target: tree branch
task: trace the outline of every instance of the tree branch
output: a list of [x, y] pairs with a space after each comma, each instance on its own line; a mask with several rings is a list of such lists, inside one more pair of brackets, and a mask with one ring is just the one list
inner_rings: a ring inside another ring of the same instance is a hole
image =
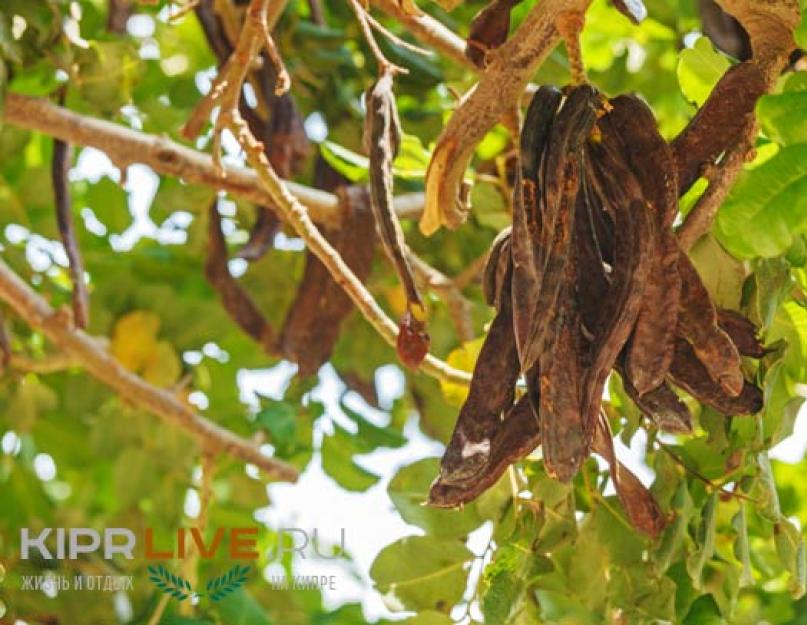
[[296, 469], [280, 460], [264, 455], [255, 445], [196, 413], [169, 392], [150, 385], [141, 378], [127, 370], [99, 344], [98, 340], [80, 330], [73, 328], [69, 316], [50, 307], [46, 301], [14, 273], [4, 261], [0, 260], [0, 297], [15, 310], [18, 315], [34, 328], [39, 330], [67, 356], [73, 358], [94, 377], [111, 388], [124, 399], [183, 429], [198, 440], [203, 448], [216, 452], [228, 454], [243, 461], [254, 464], [270, 476], [279, 480], [296, 481], [298, 474]]
[[[777, 2], [761, 2], [757, 0], [718, 0], [722, 7], [739, 21], [749, 35], [753, 52], [752, 62], [759, 68], [764, 85], [761, 94], [772, 90], [783, 69], [787, 65], [790, 54], [796, 46], [793, 33], [800, 20], [799, 0], [784, 0]], [[698, 239], [709, 231], [720, 207], [753, 151], [758, 129], [754, 116], [732, 143], [726, 147], [726, 153], [717, 167], [712, 169], [709, 176], [709, 186], [690, 212], [678, 232], [679, 241], [684, 250], [688, 250]]]
[[519, 28], [501, 47], [490, 53], [491, 62], [478, 83], [465, 97], [446, 125], [436, 145], [426, 175], [426, 207], [419, 226], [425, 234], [433, 234], [442, 224], [454, 229], [463, 222], [467, 213], [467, 193], [463, 192], [465, 171], [476, 146], [499, 119], [512, 107], [517, 105], [530, 78], [561, 38], [555, 23], [560, 15], [569, 12], [584, 12], [591, 0], [543, 0], [533, 8]]
[[465, 55], [465, 40], [456, 34], [436, 19], [425, 13], [418, 15], [410, 14], [401, 9], [397, 0], [372, 0], [372, 3], [388, 15], [409, 29], [413, 36], [432, 47], [459, 64], [475, 71], [479, 70]]
[[[122, 169], [133, 163], [143, 163], [159, 174], [174, 176], [190, 183], [200, 184], [224, 191], [259, 205], [272, 204], [271, 196], [261, 185], [255, 172], [247, 168], [223, 166], [223, 173], [216, 171], [211, 156], [190, 148], [164, 137], [150, 135], [127, 128], [121, 125], [78, 114], [43, 99], [9, 93], [5, 99], [4, 121], [19, 127], [41, 132], [71, 144], [95, 148], [106, 153], [113, 162]], [[333, 194], [285, 180], [290, 191], [309, 208], [311, 218], [316, 222], [338, 226], [341, 216], [338, 198]], [[416, 217], [422, 210], [424, 199], [423, 193], [410, 193], [395, 197], [395, 212], [402, 218]]]

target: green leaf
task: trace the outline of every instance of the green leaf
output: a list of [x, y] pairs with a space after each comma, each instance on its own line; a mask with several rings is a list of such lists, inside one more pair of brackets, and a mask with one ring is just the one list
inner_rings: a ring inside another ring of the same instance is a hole
[[90, 185], [85, 196], [85, 205], [91, 208], [99, 220], [103, 222], [111, 233], [121, 233], [132, 224], [132, 217], [128, 208], [128, 195], [121, 186], [107, 176], [103, 176], [95, 183]]
[[326, 140], [320, 144], [320, 150], [323, 157], [328, 163], [332, 167], [338, 172], [354, 183], [365, 182], [369, 179], [369, 159], [346, 148], [333, 142]]
[[726, 621], [722, 618], [719, 608], [717, 604], [711, 595], [704, 595], [695, 601], [686, 617], [682, 622], [683, 625], [726, 625]]
[[278, 456], [285, 458], [292, 452], [295, 446], [297, 429], [297, 408], [285, 402], [267, 398], [261, 398], [261, 409], [256, 416], [256, 421], [270, 433], [271, 441], [277, 451]]
[[807, 117], [804, 113], [807, 108], [807, 91], [788, 91], [778, 94], [762, 95], [757, 104], [757, 115], [764, 131], [771, 139], [784, 145], [807, 142]]
[[699, 37], [692, 47], [682, 50], [679, 56], [677, 71], [678, 80], [682, 92], [689, 101], [699, 106], [705, 102], [714, 86], [729, 67], [729, 62], [725, 56], [716, 51], [707, 37]]
[[341, 486], [349, 491], [360, 492], [365, 491], [379, 481], [378, 476], [362, 468], [355, 462], [354, 457], [358, 452], [355, 437], [334, 422], [334, 435], [324, 437], [321, 450], [323, 470]]
[[400, 622], [403, 625], [452, 625], [453, 623], [450, 617], [444, 614], [430, 610], [426, 610], [412, 617]]
[[733, 255], [743, 258], [780, 256], [792, 245], [796, 236], [807, 232], [807, 143], [786, 146], [772, 158], [756, 168], [743, 172], [718, 213], [715, 232], [721, 242]]
[[246, 590], [242, 588], [235, 591], [219, 601], [215, 604], [217, 613], [221, 617], [222, 621], [228, 625], [272, 625], [272, 622], [262, 607], [254, 597]]
[[411, 536], [399, 540], [384, 548], [375, 559], [370, 574], [381, 593], [385, 594], [386, 603], [392, 610], [432, 610], [446, 614], [461, 599], [466, 585], [466, 567], [473, 558], [473, 554], [459, 541], [448, 542], [431, 536]]
[[468, 505], [460, 510], [441, 509], [424, 506], [430, 486], [439, 473], [439, 458], [428, 458], [416, 462], [400, 469], [388, 486], [388, 493], [403, 520], [424, 530], [429, 534], [447, 538], [464, 536], [478, 527], [483, 522], [477, 513], [475, 504]]
[[399, 448], [405, 445], [407, 440], [399, 431], [392, 427], [387, 427], [379, 426], [371, 422], [359, 413], [351, 409], [342, 402], [340, 406], [343, 412], [356, 424], [358, 429], [356, 434], [357, 446], [364, 453], [370, 452], [380, 447]]

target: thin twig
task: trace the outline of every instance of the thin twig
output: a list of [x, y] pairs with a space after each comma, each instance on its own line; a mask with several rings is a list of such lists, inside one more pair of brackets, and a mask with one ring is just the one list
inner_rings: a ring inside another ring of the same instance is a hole
[[264, 455], [257, 446], [196, 413], [173, 394], [150, 384], [126, 369], [107, 351], [100, 345], [99, 340], [72, 326], [69, 322], [69, 315], [57, 312], [0, 259], [0, 297], [23, 319], [32, 327], [39, 330], [63, 352], [76, 360], [90, 374], [114, 390], [124, 399], [181, 428], [200, 441], [203, 447], [233, 456], [245, 462], [253, 463], [270, 476], [283, 481], [295, 481], [299, 475], [296, 469], [280, 460]]
[[680, 466], [688, 473], [708, 486], [726, 496], [749, 501], [754, 503], [758, 503], [755, 499], [740, 492], [730, 490], [714, 482], [687, 464], [683, 459], [670, 449], [668, 445], [660, 441], [657, 441], [660, 449], [667, 453], [670, 458]]
[[378, 64], [379, 74], [383, 74], [387, 72], [394, 74], [407, 74], [408, 70], [393, 63], [386, 59], [375, 38], [372, 29], [372, 24], [369, 18], [369, 14], [364, 8], [358, 0], [348, 0], [351, 7], [355, 14], [366, 41]]
[[365, 16], [370, 26], [397, 45], [414, 53], [427, 57], [433, 57], [433, 52], [410, 43], [393, 33], [389, 30], [369, 13], [369, 11], [365, 11]]

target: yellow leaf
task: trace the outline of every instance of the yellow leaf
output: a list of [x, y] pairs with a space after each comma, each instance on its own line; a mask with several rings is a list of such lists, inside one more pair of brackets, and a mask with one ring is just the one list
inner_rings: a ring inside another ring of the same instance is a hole
[[141, 371], [146, 365], [157, 345], [157, 335], [160, 324], [159, 318], [152, 313], [145, 311], [133, 311], [118, 319], [115, 325], [111, 346], [112, 354], [128, 369], [135, 372]]
[[[484, 342], [485, 335], [464, 343], [458, 348], [454, 349], [448, 356], [446, 360], [449, 365], [461, 370], [472, 372], [475, 365]], [[468, 387], [464, 385], [441, 381], [441, 386], [444, 397], [450, 403], [457, 406], [461, 406], [467, 397], [468, 393]]]
[[166, 341], [158, 341], [146, 362], [142, 374], [143, 378], [148, 382], [156, 386], [164, 388], [170, 387], [177, 382], [181, 373], [181, 366], [179, 358], [172, 345]]

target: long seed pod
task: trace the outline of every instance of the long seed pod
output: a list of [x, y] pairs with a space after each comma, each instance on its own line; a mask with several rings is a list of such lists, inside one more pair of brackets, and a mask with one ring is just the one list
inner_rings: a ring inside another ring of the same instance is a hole
[[600, 124], [604, 136], [615, 135], [612, 140], [621, 142], [623, 151], [654, 217], [650, 247], [653, 279], [646, 282], [645, 297], [631, 338], [626, 360], [627, 373], [638, 393], [646, 393], [662, 384], [672, 359], [681, 285], [677, 264], [679, 252], [671, 227], [677, 213], [677, 185], [674, 160], [671, 150], [659, 133], [652, 112], [637, 96], [625, 95], [611, 100], [611, 110]]
[[492, 323], [476, 363], [468, 396], [461, 410], [451, 439], [441, 462], [440, 483], [454, 485], [464, 484], [474, 479], [490, 460], [491, 444], [500, 423], [501, 415], [512, 406], [519, 368], [512, 323], [512, 312], [509, 294], [510, 271], [507, 273], [503, 286], [502, 306]]
[[690, 343], [694, 352], [703, 365], [709, 377], [717, 383], [728, 395], [737, 397], [742, 391], [744, 383], [739, 352], [730, 338], [717, 324], [717, 313], [713, 303], [696, 270], [687, 256], [681, 251], [678, 263], [682, 284], [677, 331], [678, 335]]
[[[650, 240], [652, 220], [643, 200], [639, 184], [628, 167], [619, 142], [603, 132], [601, 143], [589, 143], [589, 155], [592, 166], [592, 189], [602, 206], [610, 206], [609, 212], [614, 215], [613, 259], [607, 295], [601, 304], [598, 321], [592, 329], [593, 336], [589, 352], [587, 371], [581, 406], [590, 433], [598, 416], [604, 383], [630, 335], [639, 314], [651, 267]], [[581, 275], [578, 280], [589, 279]]]
[[[515, 333], [520, 355], [523, 353], [537, 315], [537, 295], [541, 287], [542, 268], [539, 263], [539, 256], [542, 196], [538, 189], [538, 172], [553, 119], [563, 97], [559, 91], [550, 87], [541, 87], [534, 95], [526, 114], [522, 129], [520, 147], [519, 166], [514, 191], [514, 208], [511, 244], [513, 264], [512, 291]], [[532, 363], [537, 359], [537, 355], [531, 358]]]
[[392, 87], [393, 79], [391, 72], [384, 72], [366, 94], [367, 113], [365, 122], [364, 137], [365, 147], [369, 154], [370, 166], [370, 182], [372, 206], [383, 245], [392, 260], [406, 293], [407, 300], [422, 307], [422, 300], [417, 288], [412, 270], [407, 257], [407, 249], [400, 223], [393, 209], [393, 182], [392, 165], [399, 148], [401, 131]]
[[72, 203], [69, 185], [69, 172], [71, 157], [71, 150], [70, 145], [56, 138], [53, 143], [53, 151], [51, 172], [55, 201], [57, 225], [68, 260], [71, 279], [73, 286], [72, 303], [73, 319], [77, 328], [86, 328], [89, 321], [89, 298], [84, 276], [84, 267], [76, 235], [72, 212]]
[[221, 228], [221, 222], [216, 200], [209, 208], [208, 252], [205, 264], [205, 274], [212, 287], [216, 290], [227, 313], [244, 332], [250, 336], [270, 355], [276, 355], [275, 334], [273, 329], [247, 293], [230, 273], [228, 266], [228, 258], [225, 238]]
[[[279, 343], [285, 356], [297, 362], [300, 376], [313, 374], [329, 359], [338, 338], [342, 322], [353, 310], [352, 303], [343, 290], [331, 277], [324, 265], [308, 251], [303, 276], [293, 303], [287, 312]], [[375, 249], [375, 224], [367, 190], [361, 186], [339, 187], [337, 191], [344, 218], [339, 229], [324, 229], [325, 236], [361, 281], [366, 280], [370, 273]]]
[[734, 396], [729, 395], [717, 384], [712, 380], [704, 365], [688, 342], [680, 338], [676, 340], [675, 355], [670, 370], [670, 377], [674, 384], [678, 385], [704, 404], [725, 415], [730, 416], [753, 414], [762, 409], [763, 403], [763, 396], [761, 390], [751, 383], [744, 381], [741, 391], [738, 395]]
[[758, 334], [758, 329], [747, 317], [736, 311], [725, 309], [720, 309], [717, 311], [718, 319], [718, 325], [729, 336], [741, 355], [758, 359], [764, 357], [767, 352]]
[[[537, 293], [534, 288], [527, 292], [528, 301], [534, 302], [534, 306], [525, 306], [514, 287], [514, 316], [522, 372], [531, 369], [554, 338], [550, 335], [560, 328], [555, 319], [559, 309], [557, 304], [566, 273], [566, 267], [571, 247], [571, 233], [576, 200], [580, 183], [582, 147], [595, 122], [598, 100], [597, 92], [589, 86], [580, 86], [571, 91], [552, 125], [546, 150], [544, 180], [538, 191], [540, 214], [537, 247]], [[514, 259], [515, 263], [516, 228], [514, 224]]]
[[658, 536], [667, 524], [667, 520], [650, 492], [633, 473], [628, 470], [617, 458], [615, 453], [611, 431], [607, 420], [601, 412], [597, 420], [597, 432], [595, 437], [594, 448], [609, 464], [614, 485], [618, 496], [632, 525], [638, 530], [654, 538]]
[[407, 256], [408, 251], [401, 227], [393, 207], [393, 182], [392, 165], [400, 145], [401, 130], [394, 95], [392, 90], [393, 78], [391, 72], [385, 71], [368, 91], [365, 98], [367, 109], [364, 132], [365, 147], [369, 155], [371, 200], [378, 230], [385, 249], [393, 263], [406, 293], [407, 310], [399, 325], [399, 331], [396, 348], [399, 357], [406, 366], [416, 369], [427, 353], [430, 341], [421, 315], [425, 312], [423, 302], [416, 285], [414, 275]]
[[539, 428], [529, 398], [525, 395], [509, 409], [503, 421], [500, 422], [490, 446], [489, 458], [486, 464], [475, 474], [474, 478], [457, 484], [448, 483], [439, 478], [431, 486], [428, 501], [429, 506], [449, 508], [459, 506], [473, 500], [498, 481], [510, 465], [522, 459], [541, 444]]

